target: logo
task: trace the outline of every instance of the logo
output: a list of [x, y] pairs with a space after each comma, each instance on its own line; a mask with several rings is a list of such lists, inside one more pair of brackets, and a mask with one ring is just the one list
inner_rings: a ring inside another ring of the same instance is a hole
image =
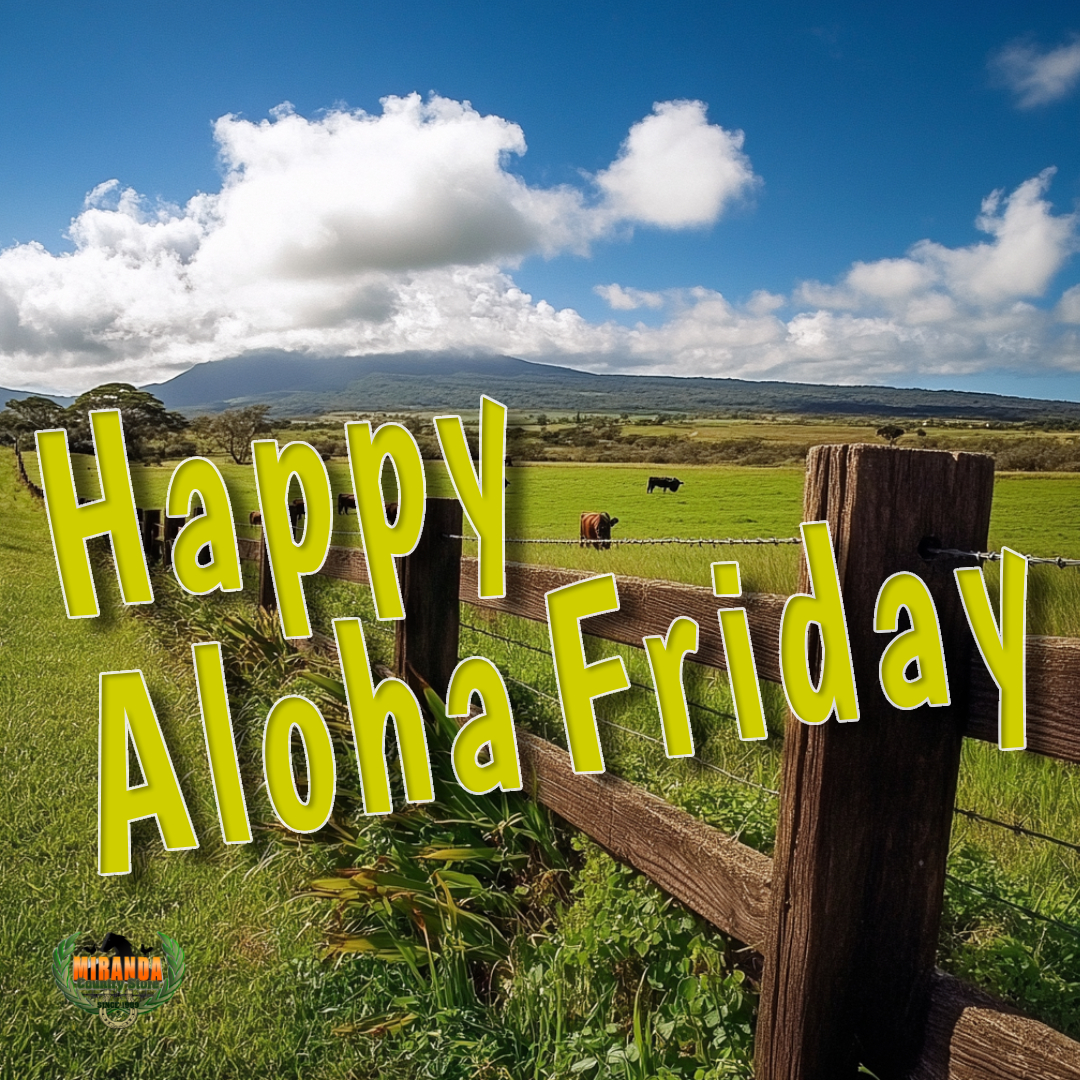
[[170, 1001], [182, 984], [185, 974], [184, 952], [174, 939], [158, 932], [161, 945], [137, 949], [124, 936], [109, 932], [99, 946], [77, 933], [63, 940], [53, 952], [52, 973], [55, 982], [67, 1000], [83, 1011], [94, 1013], [109, 1027], [124, 1028], [134, 1023], [138, 1016], [156, 1009]]

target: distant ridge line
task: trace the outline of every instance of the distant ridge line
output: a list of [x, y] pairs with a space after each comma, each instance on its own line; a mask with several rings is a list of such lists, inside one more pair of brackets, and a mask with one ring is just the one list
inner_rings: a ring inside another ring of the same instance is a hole
[[[902, 389], [868, 385], [847, 386], [687, 376], [599, 374], [506, 356], [424, 352], [318, 358], [279, 350], [266, 350], [201, 364], [165, 382], [144, 386], [171, 408], [192, 414], [254, 404], [269, 404], [277, 416], [308, 416], [331, 412], [411, 411], [476, 408], [482, 392], [519, 411], [668, 413], [737, 412], [991, 420], [1080, 419], [1080, 403], [966, 391]], [[27, 394], [1, 390], [5, 398]]]

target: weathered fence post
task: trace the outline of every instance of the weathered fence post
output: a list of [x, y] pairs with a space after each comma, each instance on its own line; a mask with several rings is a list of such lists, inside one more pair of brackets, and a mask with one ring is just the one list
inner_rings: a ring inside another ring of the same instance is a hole
[[462, 531], [462, 507], [456, 499], [428, 498], [427, 502], [424, 529], [416, 549], [398, 563], [405, 619], [396, 623], [394, 665], [395, 674], [409, 684], [422, 700], [421, 679], [444, 697], [452, 672], [458, 661], [459, 629], [459, 588], [462, 542], [447, 536], [460, 536]]
[[158, 558], [158, 551], [159, 531], [162, 513], [160, 509], [144, 509], [142, 516], [142, 528], [143, 546], [148, 565], [156, 562]]
[[259, 539], [259, 549], [258, 568], [259, 572], [258, 591], [258, 603], [261, 610], [269, 613], [276, 610], [276, 599], [268, 549], [264, 533]]
[[[993, 460], [984, 455], [853, 445], [814, 447], [808, 455], [804, 518], [829, 521], [845, 605], [861, 714], [859, 722], [806, 725], [789, 715], [785, 738], [781, 804], [755, 1056], [756, 1080], [849, 1080], [862, 1062], [883, 1080], [905, 1077], [914, 1064], [923, 1036], [943, 898], [944, 877], [964, 725], [971, 640], [952, 574], [960, 560], [920, 558], [920, 545], [984, 550], [993, 490]], [[875, 599], [884, 580], [897, 571], [913, 571], [930, 587], [939, 615], [951, 693], [951, 706], [902, 712], [890, 706], [879, 685], [878, 663], [890, 636], [873, 633]], [[804, 557], [799, 590], [809, 588]], [[820, 648], [815, 644], [811, 661], [820, 666]]]
[[168, 569], [172, 564], [172, 552], [176, 538], [187, 520], [185, 517], [173, 517], [166, 515], [164, 519], [163, 546], [163, 565]]

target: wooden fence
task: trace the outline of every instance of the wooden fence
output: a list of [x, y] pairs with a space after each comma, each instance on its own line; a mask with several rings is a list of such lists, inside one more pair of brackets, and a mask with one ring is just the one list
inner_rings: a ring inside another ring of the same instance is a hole
[[[993, 461], [982, 455], [856, 445], [815, 447], [808, 455], [803, 517], [830, 523], [847, 616], [861, 713], [859, 723], [808, 726], [790, 717], [784, 742], [779, 825], [774, 858], [769, 858], [612, 774], [577, 775], [564, 749], [524, 731], [518, 736], [527, 791], [711, 924], [763, 953], [764, 964], [755, 1054], [757, 1080], [849, 1080], [860, 1061], [882, 1080], [1080, 1080], [1080, 1044], [934, 968], [962, 739], [967, 736], [997, 743], [998, 691], [974, 648], [951, 572], [973, 560], [921, 557], [927, 546], [975, 551], [986, 547], [993, 486]], [[432, 499], [419, 547], [399, 565], [406, 619], [396, 624], [394, 670], [416, 687], [421, 679], [443, 692], [459, 656], [459, 604], [546, 621], [545, 593], [591, 575], [587, 572], [509, 563], [505, 598], [478, 600], [476, 559], [461, 557], [461, 506], [454, 500]], [[701, 630], [696, 662], [726, 669], [716, 611], [725, 605], [746, 607], [760, 677], [779, 682], [779, 628], [785, 597], [760, 594], [725, 601], [703, 587], [618, 576], [621, 610], [586, 621], [591, 636], [640, 647], [646, 634], [664, 634], [677, 614], [695, 618]], [[882, 581], [897, 571], [912, 571], [928, 584], [939, 614], [953, 705], [902, 713], [890, 705], [879, 688], [877, 663], [886, 642], [872, 631], [874, 603]], [[1080, 639], [1028, 637], [1028, 750], [1080, 764]], [[332, 546], [320, 574], [361, 585], [369, 581], [361, 550]], [[178, 525], [160, 524], [160, 511], [142, 513], [148, 551], [166, 558]], [[273, 591], [264, 542], [241, 538], [240, 556], [260, 563], [259, 602], [272, 607]], [[804, 559], [799, 591], [809, 587]]]

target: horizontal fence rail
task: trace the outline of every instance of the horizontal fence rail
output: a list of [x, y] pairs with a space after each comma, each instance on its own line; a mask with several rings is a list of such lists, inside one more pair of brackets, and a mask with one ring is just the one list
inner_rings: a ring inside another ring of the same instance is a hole
[[[771, 594], [748, 594], [738, 599], [716, 598], [710, 589], [700, 586], [615, 575], [620, 601], [620, 611], [588, 620], [588, 635], [640, 648], [645, 635], [666, 634], [672, 620], [681, 614], [696, 620], [700, 628], [698, 652], [690, 655], [695, 662], [723, 670], [727, 667], [716, 612], [725, 607], [746, 607], [759, 677], [780, 683], [779, 630], [786, 596]], [[1027, 641], [1028, 708], [1027, 713], [1028, 750], [1080, 764], [1080, 639], [1030, 636]], [[546, 622], [545, 592], [593, 576], [593, 572], [507, 562], [507, 595], [499, 599], [478, 599], [478, 561], [466, 556], [461, 561], [459, 598], [470, 607]], [[966, 735], [996, 744], [998, 740], [998, 689], [977, 653], [971, 659], [971, 694]], [[358, 584], [369, 584], [366, 562], [361, 549], [331, 546], [320, 575]], [[262, 540], [238, 538], [241, 559], [259, 562], [263, 548]]]
[[[948, 568], [928, 571], [959, 668], [958, 710], [943, 719], [956, 733], [941, 741], [924, 716], [921, 736], [937, 771], [926, 792], [905, 790], [922, 767], [918, 750], [889, 775], [897, 733], [872, 699], [879, 687], [867, 685], [867, 723], [794, 727], [786, 740], [777, 857], [770, 858], [618, 776], [574, 774], [567, 751], [532, 733], [518, 731], [526, 791], [695, 913], [765, 956], [756, 1064], [758, 1080], [839, 1080], [851, 1076], [856, 1052], [884, 1080], [1080, 1080], [1080, 1044], [931, 966], [944, 881], [949, 822], [955, 813], [1070, 848], [1076, 845], [953, 806], [961, 735], [997, 742], [998, 690], [975, 651], [957, 650], [957, 602]], [[923, 537], [945, 533], [935, 554], [984, 560], [993, 468], [977, 455], [858, 446], [814, 448], [808, 458], [806, 520], [830, 519], [845, 598], [864, 623], [869, 590], [879, 587], [881, 566], [923, 572], [914, 550]], [[542, 622], [548, 618], [544, 594], [595, 573], [509, 562], [505, 598], [481, 601], [477, 595], [478, 560], [461, 556], [461, 509], [454, 499], [428, 503], [428, 527], [416, 551], [398, 564], [407, 620], [395, 624], [395, 672], [413, 684], [443, 689], [459, 653], [459, 604]], [[727, 667], [716, 612], [725, 606], [746, 608], [760, 677], [779, 683], [779, 630], [786, 597], [762, 593], [725, 601], [704, 587], [616, 575], [621, 610], [587, 620], [588, 635], [640, 648], [646, 635], [664, 634], [676, 616], [691, 616], [701, 628], [696, 662], [719, 669]], [[1028, 750], [1080, 763], [1080, 639], [1028, 637]], [[168, 563], [180, 522], [157, 511], [139, 513], [148, 556]], [[362, 586], [370, 580], [362, 549], [333, 546], [320, 574]], [[264, 540], [238, 539], [240, 557], [258, 562], [260, 604], [275, 603]], [[853, 642], [864, 681], [870, 636]], [[940, 866], [924, 868], [912, 855], [924, 848]], [[333, 653], [333, 641], [317, 633], [310, 645]], [[823, 1001], [826, 1038], [812, 1018]], [[19, 457], [21, 481], [40, 494]], [[837, 928], [848, 936], [838, 953]], [[833, 991], [843, 981], [848, 997]]]

